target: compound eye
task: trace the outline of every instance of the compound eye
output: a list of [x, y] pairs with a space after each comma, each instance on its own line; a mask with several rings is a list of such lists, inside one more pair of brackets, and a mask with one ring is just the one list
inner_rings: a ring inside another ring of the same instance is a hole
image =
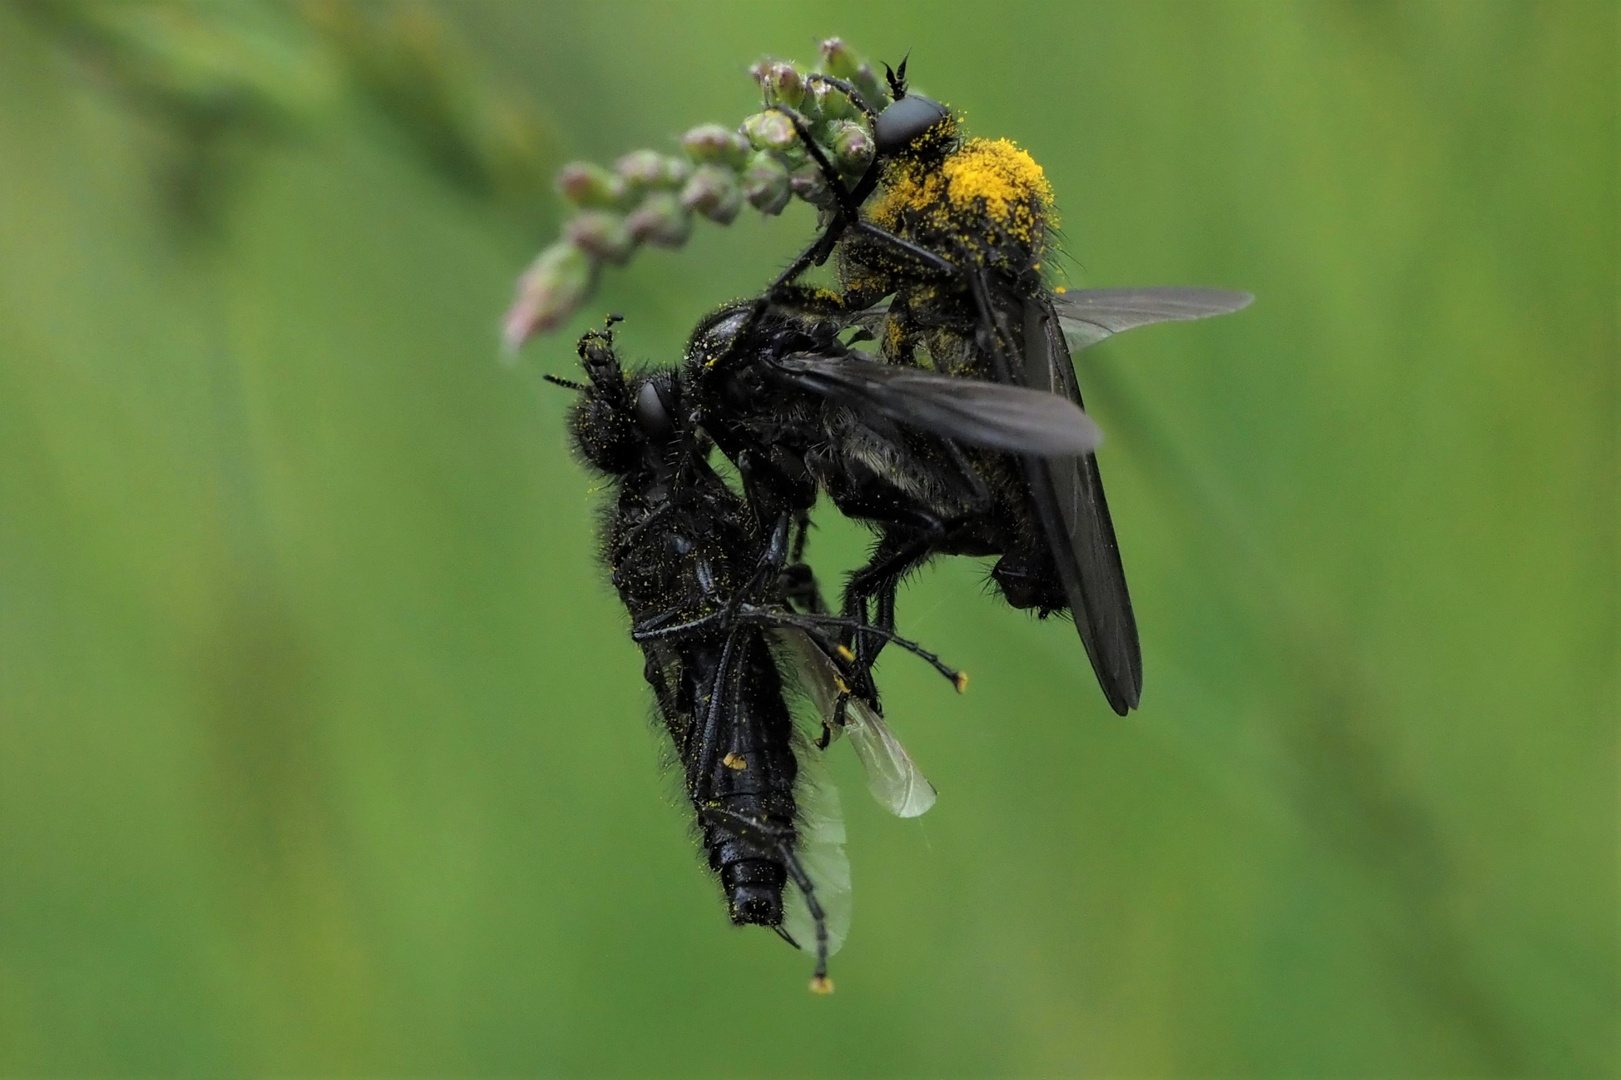
[[643, 383], [637, 395], [635, 410], [638, 424], [649, 437], [659, 441], [668, 440], [674, 433], [674, 427], [670, 413], [656, 385], [652, 381]]
[[893, 154], [903, 150], [938, 124], [949, 118], [949, 109], [937, 102], [917, 94], [910, 94], [893, 102], [879, 114], [875, 127], [876, 150], [881, 154]]

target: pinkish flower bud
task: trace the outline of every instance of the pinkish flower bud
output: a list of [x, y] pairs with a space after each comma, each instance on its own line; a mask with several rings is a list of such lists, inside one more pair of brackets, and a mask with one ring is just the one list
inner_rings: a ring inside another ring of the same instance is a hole
[[820, 169], [814, 162], [808, 162], [793, 170], [789, 177], [790, 188], [793, 194], [803, 200], [817, 206], [831, 206], [834, 200]]
[[768, 61], [751, 69], [763, 89], [765, 105], [782, 105], [798, 110], [804, 94], [805, 84], [800, 74], [791, 64], [780, 61]]
[[786, 206], [791, 196], [788, 170], [775, 156], [761, 150], [751, 158], [742, 175], [742, 191], [745, 198], [758, 210], [768, 215], [777, 215]]
[[736, 217], [742, 206], [743, 198], [736, 174], [731, 170], [718, 165], [706, 164], [698, 167], [682, 192], [681, 202], [684, 207], [722, 225], [729, 224]]
[[706, 124], [689, 130], [682, 138], [682, 145], [688, 157], [697, 165], [712, 164], [724, 165], [734, 169], [740, 169], [746, 161], [750, 150], [749, 141], [737, 131], [727, 129], [717, 124]]
[[629, 257], [635, 245], [624, 216], [616, 212], [601, 210], [588, 210], [580, 213], [566, 223], [563, 232], [565, 239], [598, 260], [620, 264]]
[[690, 175], [691, 165], [685, 160], [664, 155], [649, 149], [642, 149], [622, 156], [615, 162], [615, 171], [629, 186], [634, 192], [660, 188], [671, 189], [680, 187]]
[[594, 288], [598, 267], [595, 261], [582, 249], [567, 241], [559, 241], [544, 250], [519, 279], [515, 298], [504, 319], [503, 341], [508, 354], [515, 354], [525, 341], [536, 332], [554, 329], [568, 318], [588, 297]]
[[560, 171], [556, 181], [557, 192], [567, 201], [578, 208], [619, 208], [626, 201], [627, 186], [623, 178], [591, 162], [577, 161], [566, 164]]
[[635, 240], [663, 247], [676, 248], [684, 244], [691, 231], [691, 215], [674, 193], [661, 191], [649, 194], [627, 220], [630, 233]]

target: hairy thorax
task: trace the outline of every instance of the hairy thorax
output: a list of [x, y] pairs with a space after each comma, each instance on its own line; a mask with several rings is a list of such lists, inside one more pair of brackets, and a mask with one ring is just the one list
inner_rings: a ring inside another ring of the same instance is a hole
[[899, 158], [889, 164], [881, 192], [869, 214], [870, 222], [952, 260], [969, 259], [1015, 279], [1040, 271], [1050, 230], [1055, 226], [1052, 190], [1042, 169], [1028, 153], [1008, 140], [971, 139], [943, 157]]

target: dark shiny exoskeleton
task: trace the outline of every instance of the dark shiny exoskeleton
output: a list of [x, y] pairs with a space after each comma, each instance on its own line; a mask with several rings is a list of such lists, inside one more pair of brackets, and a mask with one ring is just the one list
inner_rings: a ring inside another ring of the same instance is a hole
[[[708, 464], [708, 443], [691, 428], [679, 373], [671, 371], [626, 376], [614, 351], [611, 330], [585, 334], [578, 348], [589, 383], [571, 385], [583, 394], [572, 415], [572, 434], [582, 456], [614, 483], [616, 501], [604, 517], [601, 549], [645, 657], [644, 672], [684, 773], [686, 792], [698, 816], [708, 861], [719, 877], [734, 923], [782, 927], [784, 884], [794, 878], [817, 920], [818, 939], [825, 937], [811, 888], [796, 865], [796, 761], [792, 722], [767, 632], [787, 616], [771, 608], [784, 560], [786, 529], [767, 531]], [[818, 940], [818, 980], [825, 978], [825, 940]]]

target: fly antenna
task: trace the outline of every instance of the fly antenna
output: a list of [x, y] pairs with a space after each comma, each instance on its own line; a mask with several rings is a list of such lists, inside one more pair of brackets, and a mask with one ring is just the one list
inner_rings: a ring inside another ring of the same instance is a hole
[[908, 49], [897, 69], [890, 69], [889, 65], [885, 63], [886, 78], [891, 90], [893, 99], [898, 100], [903, 99], [907, 93], [906, 70], [910, 50]]
[[549, 374], [542, 374], [542, 379], [549, 383], [563, 388], [585, 393], [591, 388], [585, 384]]

